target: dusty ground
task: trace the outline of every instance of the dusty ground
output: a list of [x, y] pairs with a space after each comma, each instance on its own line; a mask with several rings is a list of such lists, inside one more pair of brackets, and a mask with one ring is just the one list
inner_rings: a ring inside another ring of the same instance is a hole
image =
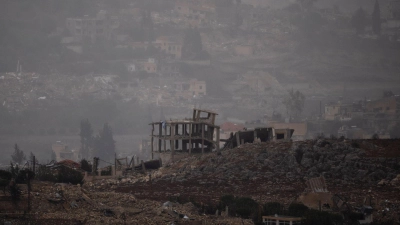
[[[0, 206], [0, 218], [5, 221], [9, 221], [13, 224], [42, 224], [58, 224], [74, 225], [83, 224], [133, 224], [137, 225], [148, 224], [203, 224], [205, 220], [209, 224], [242, 224], [242, 220], [237, 218], [218, 217], [200, 214], [199, 209], [191, 203], [181, 204], [169, 202], [163, 202], [144, 199], [137, 199], [133, 194], [125, 193], [118, 193], [112, 190], [104, 191], [89, 191], [77, 185], [57, 184], [37, 181], [33, 183], [31, 195], [31, 209], [28, 214], [28, 204], [27, 189], [25, 185], [21, 185], [23, 193], [22, 199], [15, 204], [9, 199], [9, 196], [0, 196], [2, 203]], [[253, 224], [248, 220], [243, 220], [243, 224]]]
[[[209, 215], [204, 215], [204, 206], [215, 206], [223, 195], [230, 194], [250, 197], [261, 203], [277, 201], [287, 205], [297, 200], [300, 195], [309, 192], [304, 182], [311, 177], [325, 176], [328, 190], [333, 195], [338, 195], [348, 203], [352, 208], [364, 205], [371, 205], [374, 209], [374, 217], [382, 221], [388, 219], [398, 220], [400, 211], [400, 198], [398, 194], [400, 187], [400, 140], [361, 140], [357, 141], [341, 140], [312, 140], [299, 142], [280, 142], [245, 144], [235, 149], [223, 151], [220, 155], [213, 153], [202, 155], [192, 155], [162, 168], [144, 173], [137, 172], [117, 179], [101, 180], [85, 183], [82, 187], [75, 185], [56, 185], [52, 183], [34, 181], [31, 196], [31, 215], [27, 215], [31, 221], [40, 221], [35, 224], [51, 224], [55, 219], [60, 220], [65, 224], [172, 224], [201, 224], [205, 221], [209, 224], [243, 224], [240, 219]], [[0, 196], [0, 212], [3, 218], [11, 220], [15, 217], [20, 218], [27, 206], [26, 186], [21, 185], [25, 190], [22, 200], [15, 206], [7, 196]], [[183, 203], [168, 203], [164, 205], [167, 201]], [[251, 224], [251, 220], [243, 223]], [[302, 156], [298, 157], [300, 151]]]

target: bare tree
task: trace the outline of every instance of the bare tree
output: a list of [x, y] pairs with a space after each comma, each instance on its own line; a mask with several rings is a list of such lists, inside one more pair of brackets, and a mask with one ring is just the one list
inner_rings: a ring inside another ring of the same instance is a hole
[[289, 95], [284, 99], [283, 103], [286, 107], [287, 111], [287, 114], [289, 117], [294, 119], [299, 118], [303, 110], [305, 101], [305, 96], [299, 91], [290, 90], [289, 93]]
[[19, 149], [18, 145], [16, 144], [15, 143], [14, 150], [14, 151], [12, 155], [11, 155], [13, 163], [14, 162], [20, 164], [25, 160], [26, 160], [26, 157], [23, 151]]

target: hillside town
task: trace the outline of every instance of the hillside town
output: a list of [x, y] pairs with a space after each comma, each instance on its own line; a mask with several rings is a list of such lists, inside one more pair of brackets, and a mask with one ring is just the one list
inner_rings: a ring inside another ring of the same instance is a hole
[[[21, 114], [39, 121], [39, 125], [26, 122], [21, 132], [12, 124], [2, 132], [6, 134], [40, 135], [74, 133], [76, 129], [62, 124], [59, 120], [80, 121], [79, 116], [61, 116], [59, 111], [53, 112], [59, 121], [45, 120], [32, 114], [44, 112], [50, 113], [55, 107], [76, 108], [77, 102], [104, 100], [146, 111], [151, 107], [146, 123], [161, 120], [161, 116], [178, 117], [184, 115], [194, 107], [201, 107], [217, 111], [220, 115], [219, 124], [231, 123], [247, 127], [259, 124], [274, 124], [279, 127], [296, 128], [295, 138], [303, 139], [321, 135], [354, 138], [393, 138], [398, 119], [399, 102], [398, 75], [390, 68], [398, 66], [398, 62], [389, 54], [379, 62], [372, 57], [362, 56], [358, 50], [352, 50], [350, 59], [338, 56], [346, 53], [347, 45], [353, 40], [361, 43], [359, 48], [367, 47], [379, 38], [387, 38], [387, 45], [396, 45], [399, 27], [394, 26], [399, 23], [399, 5], [397, 1], [382, 1], [380, 8], [381, 25], [379, 35], [375, 34], [368, 25], [364, 25], [363, 32], [356, 35], [353, 27], [342, 23], [352, 21], [353, 14], [337, 6], [332, 8], [287, 2], [277, 9], [261, 1], [174, 1], [170, 0], [146, 5], [140, 2], [122, 3], [124, 7], [107, 10], [104, 2], [93, 6], [97, 11], [92, 15], [65, 18], [62, 24], [58, 25], [52, 35], [59, 37], [62, 51], [54, 54], [52, 63], [44, 70], [31, 70], [22, 59], [15, 62], [15, 69], [0, 74], [2, 109], [10, 114]], [[327, 54], [300, 49], [314, 37], [338, 39], [343, 45], [332, 43], [315, 43], [337, 51], [329, 50]], [[316, 17], [321, 24], [311, 24], [312, 33], [303, 34], [306, 25], [292, 22], [295, 16]], [[120, 132], [127, 134], [140, 132], [147, 124], [131, 125]], [[298, 98], [300, 106], [294, 109], [294, 96], [289, 95], [290, 91], [298, 91], [304, 98]], [[348, 79], [345, 69], [353, 66], [352, 78]], [[108, 122], [119, 125], [115, 118], [107, 118]], [[381, 73], [379, 82], [374, 78], [377, 73]], [[138, 112], [129, 108], [119, 110]], [[300, 39], [298, 35], [312, 35]]]

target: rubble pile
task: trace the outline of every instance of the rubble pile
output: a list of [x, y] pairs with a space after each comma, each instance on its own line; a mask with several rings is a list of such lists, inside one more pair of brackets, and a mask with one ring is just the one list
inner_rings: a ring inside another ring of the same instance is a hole
[[278, 201], [287, 204], [293, 201], [307, 189], [305, 181], [311, 178], [321, 176], [325, 177], [329, 191], [349, 199], [355, 204], [363, 204], [367, 195], [379, 202], [390, 198], [391, 208], [400, 207], [400, 197], [395, 194], [400, 172], [400, 154], [389, 157], [381, 157], [381, 154], [375, 155], [374, 151], [385, 148], [366, 141], [332, 140], [321, 139], [296, 142], [277, 142], [245, 144], [231, 150], [222, 151], [220, 155], [216, 154], [200, 155], [191, 155], [159, 170], [159, 176], [154, 176], [151, 182], [146, 182], [144, 178], [133, 183], [119, 184], [115, 191], [120, 192], [130, 192], [140, 199], [167, 200], [172, 197], [193, 201], [202, 204], [217, 204], [220, 197], [226, 194], [233, 194], [239, 196], [248, 196], [260, 202]]

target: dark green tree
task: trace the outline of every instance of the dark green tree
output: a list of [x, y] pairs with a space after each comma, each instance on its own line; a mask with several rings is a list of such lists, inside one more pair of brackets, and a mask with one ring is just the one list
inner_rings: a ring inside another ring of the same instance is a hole
[[81, 165], [81, 169], [85, 171], [90, 172], [92, 171], [92, 165], [90, 165], [88, 161], [86, 159], [82, 159], [80, 163]]
[[87, 158], [89, 157], [89, 153], [93, 146], [93, 131], [91, 125], [91, 124], [87, 118], [86, 120], [82, 120], [80, 123], [80, 134], [79, 132], [81, 143], [81, 154], [83, 158]]
[[291, 216], [300, 217], [301, 217], [306, 214], [309, 209], [308, 207], [303, 204], [299, 203], [294, 203], [290, 204], [287, 211], [287, 215]]
[[257, 219], [258, 211], [259, 206], [257, 202], [252, 199], [248, 197], [236, 197], [232, 195], [225, 195], [221, 197], [218, 208], [221, 210], [225, 210], [225, 207], [228, 206], [229, 208], [229, 212], [231, 216], [237, 216], [237, 215], [243, 218], [248, 218]]
[[236, 212], [240, 217], [248, 219], [257, 217], [258, 203], [252, 199], [248, 197], [240, 197], [235, 199], [235, 204]]
[[109, 123], [105, 123], [102, 130], [100, 130], [98, 135], [96, 136], [94, 144], [95, 151], [97, 156], [101, 159], [105, 160], [109, 160], [113, 158], [115, 153], [115, 141], [113, 137], [113, 133], [112, 128], [107, 124]]
[[268, 202], [270, 203], [266, 203], [263, 207], [264, 212], [263, 213], [264, 215], [268, 215], [283, 214], [284, 208], [285, 207], [281, 204], [277, 202]]
[[295, 119], [299, 118], [303, 110], [305, 101], [305, 96], [299, 91], [290, 90], [289, 93], [289, 95], [284, 99], [283, 103], [286, 107], [287, 111], [287, 114], [290, 118]]
[[14, 150], [14, 151], [12, 155], [11, 155], [13, 163], [14, 162], [20, 164], [26, 159], [26, 157], [23, 151], [19, 149], [18, 145], [16, 144], [15, 143]]
[[351, 24], [353, 28], [355, 28], [357, 34], [361, 34], [364, 33], [365, 28], [366, 24], [366, 16], [364, 10], [360, 7], [354, 14], [351, 19]]
[[378, 0], [376, 0], [374, 7], [374, 10], [372, 14], [372, 27], [373, 31], [376, 35], [380, 35], [381, 33], [381, 21], [380, 8]]

